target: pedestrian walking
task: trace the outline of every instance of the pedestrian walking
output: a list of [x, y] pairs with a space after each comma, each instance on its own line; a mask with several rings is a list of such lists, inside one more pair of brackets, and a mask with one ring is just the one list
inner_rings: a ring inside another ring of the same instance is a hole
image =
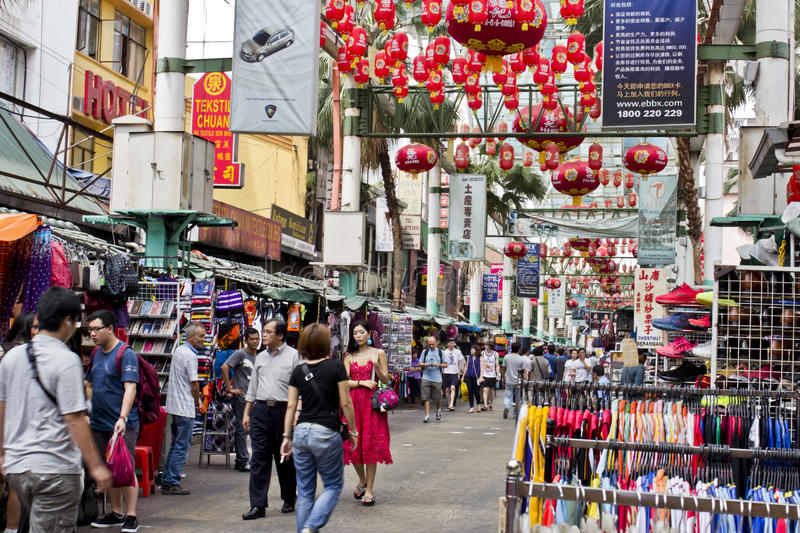
[[[242, 424], [245, 405], [245, 394], [249, 386], [251, 376], [255, 363], [258, 348], [261, 342], [259, 332], [254, 328], [246, 328], [244, 334], [245, 348], [235, 351], [223, 364], [221, 369], [226, 388], [231, 398], [231, 403], [235, 418], [235, 435], [234, 439], [236, 456], [234, 470], [241, 472], [250, 472], [249, 464], [250, 458], [247, 446], [247, 432]], [[230, 377], [233, 370], [233, 378]]]
[[519, 401], [517, 392], [517, 388], [520, 378], [525, 381], [531, 369], [531, 363], [530, 359], [521, 355], [520, 352], [521, 344], [516, 341], [511, 344], [511, 352], [504, 357], [503, 366], [505, 370], [505, 388], [503, 418], [508, 418], [509, 411], [512, 406], [514, 407], [514, 418], [516, 419]]
[[645, 351], [640, 351], [638, 354], [638, 359], [639, 363], [637, 366], [629, 367], [623, 367], [621, 375], [621, 384], [626, 385], [642, 385], [644, 380], [644, 366], [647, 359], [647, 355]]
[[456, 398], [459, 394], [459, 377], [463, 371], [465, 364], [465, 359], [460, 349], [456, 347], [455, 339], [448, 339], [444, 354], [446, 365], [442, 370], [443, 387], [448, 405], [447, 411], [455, 411], [454, 405]]
[[466, 383], [468, 390], [468, 395], [470, 407], [467, 413], [474, 413], [474, 409], [476, 404], [480, 413], [481, 407], [481, 403], [480, 388], [477, 383], [481, 370], [481, 358], [479, 345], [475, 345], [470, 348], [470, 355], [464, 366], [462, 376], [462, 380]]
[[[298, 352], [301, 363], [292, 373], [289, 382], [289, 393], [281, 451], [282, 457], [288, 459], [290, 455], [294, 458], [298, 490], [297, 503], [297, 533], [316, 533], [327, 523], [339, 499], [344, 479], [343, 439], [340, 430], [339, 405], [343, 413], [349, 428], [353, 428], [347, 445], [352, 449], [357, 446], [358, 435], [347, 373], [342, 361], [328, 359], [331, 349], [331, 332], [324, 324], [313, 324], [305, 328], [298, 341]], [[317, 476], [318, 472], [325, 488], [315, 501]], [[303, 401], [302, 408], [293, 431], [299, 396]]]
[[499, 355], [493, 348], [489, 341], [487, 342], [481, 356], [481, 373], [478, 380], [478, 384], [482, 386], [483, 400], [483, 410], [493, 411], [493, 403], [499, 370]]
[[436, 401], [436, 411], [435, 416], [437, 421], [440, 421], [442, 417], [441, 407], [442, 391], [442, 368], [447, 366], [442, 350], [438, 348], [436, 338], [431, 336], [426, 339], [427, 347], [422, 353], [420, 357], [420, 366], [423, 370], [421, 385], [422, 395], [425, 411], [424, 423], [430, 422], [430, 401]]
[[[559, 346], [554, 354], [547, 353], [543, 348], [541, 355], [545, 358], [550, 368], [550, 375], [545, 379], [555, 379], [556, 364], [557, 358], [564, 357], [565, 351], [563, 347]], [[564, 358], [564, 362], [567, 360]], [[563, 366], [562, 371], [563, 373]]]
[[[565, 369], [566, 363], [570, 360], [571, 356], [566, 356], [566, 350], [562, 349], [559, 353], [553, 364], [553, 378], [557, 381], [563, 381], [565, 378]], [[572, 350], [576, 354], [577, 356], [577, 350]]]
[[249, 489], [250, 509], [242, 515], [243, 520], [251, 520], [264, 517], [268, 501], [268, 491], [271, 477], [273, 460], [277, 471], [282, 502], [281, 513], [291, 513], [295, 511], [296, 491], [296, 473], [294, 463], [291, 458], [281, 460], [280, 447], [282, 442], [283, 426], [289, 394], [289, 381], [292, 373], [300, 362], [297, 351], [285, 343], [287, 324], [281, 319], [273, 319], [265, 324], [262, 331], [262, 341], [266, 349], [257, 355], [246, 397], [246, 404], [243, 417], [243, 426], [250, 434], [252, 450]]
[[[597, 385], [604, 386], [610, 385], [609, 379], [605, 376], [603, 365], [598, 364], [593, 367], [592, 372], [592, 382]], [[608, 394], [609, 394], [607, 390], [595, 390], [596, 396], [599, 401], [602, 401], [608, 398]]]
[[419, 366], [419, 348], [413, 348], [412, 355], [411, 366], [406, 374], [409, 385], [409, 408], [416, 408], [416, 401], [420, 400], [421, 369]]
[[378, 380], [385, 384], [389, 383], [388, 365], [385, 352], [371, 346], [371, 332], [367, 321], [355, 321], [351, 327], [351, 332], [344, 363], [349, 379], [350, 394], [355, 414], [355, 429], [360, 438], [355, 448], [344, 450], [344, 463], [353, 465], [360, 480], [354, 492], [354, 497], [361, 500], [363, 506], [375, 505], [374, 484], [378, 463], [393, 464], [390, 449], [390, 436], [387, 413], [378, 412], [372, 409], [372, 394], [378, 385]]
[[39, 332], [31, 342], [11, 349], [0, 361], [0, 471], [5, 476], [24, 507], [30, 510], [30, 532], [35, 533], [63, 533], [75, 531], [83, 481], [82, 459], [101, 494], [112, 486], [111, 474], [102, 461], [94, 444], [86, 417], [86, 402], [83, 386], [83, 371], [79, 357], [68, 349], [65, 343], [72, 337], [77, 328], [81, 313], [80, 300], [69, 290], [62, 287], [52, 287], [40, 295], [37, 308]]
[[566, 381], [574, 383], [583, 383], [591, 380], [591, 365], [587, 361], [585, 356], [586, 354], [585, 350], [571, 350], [572, 359], [566, 362], [565, 367], [565, 373]]
[[[104, 453], [113, 436], [122, 438], [130, 455], [132, 464], [135, 464], [135, 449], [140, 427], [137, 408], [134, 404], [139, 378], [138, 356], [131, 348], [117, 338], [114, 332], [116, 321], [114, 314], [108, 310], [97, 310], [88, 317], [88, 329], [91, 339], [96, 346], [91, 358], [88, 373], [92, 394], [92, 408], [90, 424], [95, 445], [100, 453]], [[120, 527], [123, 533], [135, 533], [139, 529], [137, 513], [138, 486], [134, 475], [133, 486], [110, 489], [111, 511], [91, 523], [91, 527], [100, 528]]]
[[167, 388], [166, 412], [172, 416], [171, 429], [171, 442], [161, 478], [161, 493], [169, 495], [187, 495], [191, 492], [180, 485], [183, 468], [187, 460], [191, 442], [193, 424], [196, 413], [201, 407], [197, 372], [198, 366], [198, 351], [205, 343], [205, 327], [201, 322], [193, 321], [188, 324], [183, 332], [187, 341], [173, 351]]
[[538, 381], [550, 380], [553, 372], [547, 359], [544, 355], [542, 347], [540, 346], [534, 348], [532, 356], [530, 360], [531, 362], [531, 370], [530, 379]]

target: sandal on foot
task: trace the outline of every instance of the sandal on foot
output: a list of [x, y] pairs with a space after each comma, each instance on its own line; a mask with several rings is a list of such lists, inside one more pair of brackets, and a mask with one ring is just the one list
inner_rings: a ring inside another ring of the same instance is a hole
[[363, 498], [366, 491], [366, 486], [364, 487], [357, 486], [355, 489], [353, 494], [355, 499], [360, 500]]
[[363, 506], [373, 506], [375, 503], [375, 498], [371, 496], [366, 498], [366, 496], [362, 498], [361, 502]]

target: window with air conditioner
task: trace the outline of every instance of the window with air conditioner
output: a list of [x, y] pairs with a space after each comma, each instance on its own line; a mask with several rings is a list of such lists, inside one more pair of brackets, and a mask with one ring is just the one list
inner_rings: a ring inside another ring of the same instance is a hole
[[81, 0], [79, 5], [77, 43], [76, 47], [78, 51], [96, 60], [99, 60], [99, 53], [101, 25], [100, 12], [100, 0]]

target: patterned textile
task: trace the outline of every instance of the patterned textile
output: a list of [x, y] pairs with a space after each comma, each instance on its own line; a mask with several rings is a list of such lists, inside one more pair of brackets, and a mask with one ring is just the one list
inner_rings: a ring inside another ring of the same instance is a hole
[[13, 308], [23, 283], [25, 270], [24, 266], [29, 246], [29, 237], [15, 241], [7, 242], [0, 242], [0, 338], [4, 337], [8, 330]]
[[25, 283], [25, 289], [22, 302], [24, 312], [35, 312], [40, 295], [50, 287], [51, 271], [52, 233], [49, 226], [41, 226], [30, 235], [30, 255]]

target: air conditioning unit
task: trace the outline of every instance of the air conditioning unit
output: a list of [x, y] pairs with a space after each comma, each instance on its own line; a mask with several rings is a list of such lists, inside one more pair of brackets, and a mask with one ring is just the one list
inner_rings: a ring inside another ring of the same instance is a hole
[[151, 2], [147, 0], [138, 0], [138, 9], [142, 12], [149, 17], [152, 17], [153, 6]]

